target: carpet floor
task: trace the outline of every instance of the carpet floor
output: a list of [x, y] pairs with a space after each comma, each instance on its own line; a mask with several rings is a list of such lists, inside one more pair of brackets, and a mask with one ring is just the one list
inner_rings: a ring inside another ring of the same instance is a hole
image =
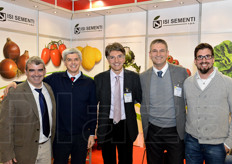
[[[144, 151], [145, 149], [141, 147], [135, 146], [133, 148], [133, 164], [147, 164], [146, 160], [146, 156], [144, 157], [144, 161], [143, 159]], [[92, 151], [92, 157], [91, 164], [103, 164], [102, 152], [96, 148], [94, 147]], [[86, 162], [87, 164], [89, 163], [87, 162]]]

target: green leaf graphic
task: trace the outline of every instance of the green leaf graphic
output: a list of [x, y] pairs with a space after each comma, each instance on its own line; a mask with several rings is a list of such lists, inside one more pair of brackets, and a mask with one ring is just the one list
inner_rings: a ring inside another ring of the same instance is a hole
[[0, 11], [1, 11], [5, 8], [2, 7], [0, 7]]
[[217, 44], [214, 48], [214, 60], [215, 58], [214, 66], [218, 68], [219, 71], [228, 76], [232, 77], [232, 42], [230, 40], [226, 40], [224, 41], [218, 45]]
[[156, 20], [157, 20], [161, 17], [159, 16], [157, 16], [153, 19]]

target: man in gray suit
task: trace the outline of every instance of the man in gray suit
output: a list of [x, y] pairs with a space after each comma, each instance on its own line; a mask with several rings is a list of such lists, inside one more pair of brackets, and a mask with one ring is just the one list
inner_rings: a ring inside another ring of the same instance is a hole
[[51, 144], [54, 138], [55, 128], [55, 120], [56, 116], [55, 111], [56, 106], [55, 103], [55, 99], [51, 87], [47, 84], [42, 82], [43, 79], [46, 73], [45, 65], [42, 59], [36, 56], [30, 58], [27, 62], [25, 71], [27, 76], [27, 80], [23, 83], [19, 84], [16, 89], [11, 89], [6, 97], [4, 98], [0, 107], [0, 162], [7, 164], [17, 163], [18, 164], [30, 164], [34, 163], [39, 164], [51, 164]]
[[167, 157], [166, 161], [170, 164], [179, 164], [183, 163], [184, 155], [184, 145], [185, 115], [186, 115], [185, 106], [183, 95], [183, 82], [188, 76], [186, 69], [166, 62], [166, 59], [169, 54], [167, 42], [161, 39], [156, 39], [151, 42], [149, 56], [153, 63], [153, 67], [144, 72], [140, 76], [143, 96], [142, 94], [141, 112], [144, 134], [144, 138], [146, 146], [147, 156], [147, 160], [148, 164], [156, 163], [159, 164], [163, 163], [164, 157], [164, 150], [167, 150]]

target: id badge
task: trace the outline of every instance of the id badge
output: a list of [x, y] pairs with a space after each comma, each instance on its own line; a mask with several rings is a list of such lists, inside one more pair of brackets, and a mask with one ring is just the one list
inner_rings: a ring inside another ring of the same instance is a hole
[[127, 103], [131, 103], [132, 101], [132, 91], [131, 93], [127, 87], [124, 94], [124, 102]]
[[178, 87], [179, 86], [174, 86], [174, 96], [182, 97], [182, 88]]

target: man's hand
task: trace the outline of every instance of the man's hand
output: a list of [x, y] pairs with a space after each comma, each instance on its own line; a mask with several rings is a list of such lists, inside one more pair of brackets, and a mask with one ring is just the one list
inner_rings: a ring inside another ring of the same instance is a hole
[[12, 162], [17, 163], [17, 161], [14, 157], [14, 159], [8, 161], [2, 164], [12, 164], [14, 163]]
[[87, 149], [90, 149], [95, 143], [95, 137], [96, 136], [92, 135], [90, 136], [89, 136]]
[[7, 95], [9, 90], [11, 87], [16, 88], [17, 86], [18, 85], [14, 82], [12, 82], [8, 85], [7, 85], [3, 92], [4, 92], [4, 96], [6, 96]]
[[227, 154], [230, 153], [230, 149], [225, 145], [224, 144], [225, 150]]

